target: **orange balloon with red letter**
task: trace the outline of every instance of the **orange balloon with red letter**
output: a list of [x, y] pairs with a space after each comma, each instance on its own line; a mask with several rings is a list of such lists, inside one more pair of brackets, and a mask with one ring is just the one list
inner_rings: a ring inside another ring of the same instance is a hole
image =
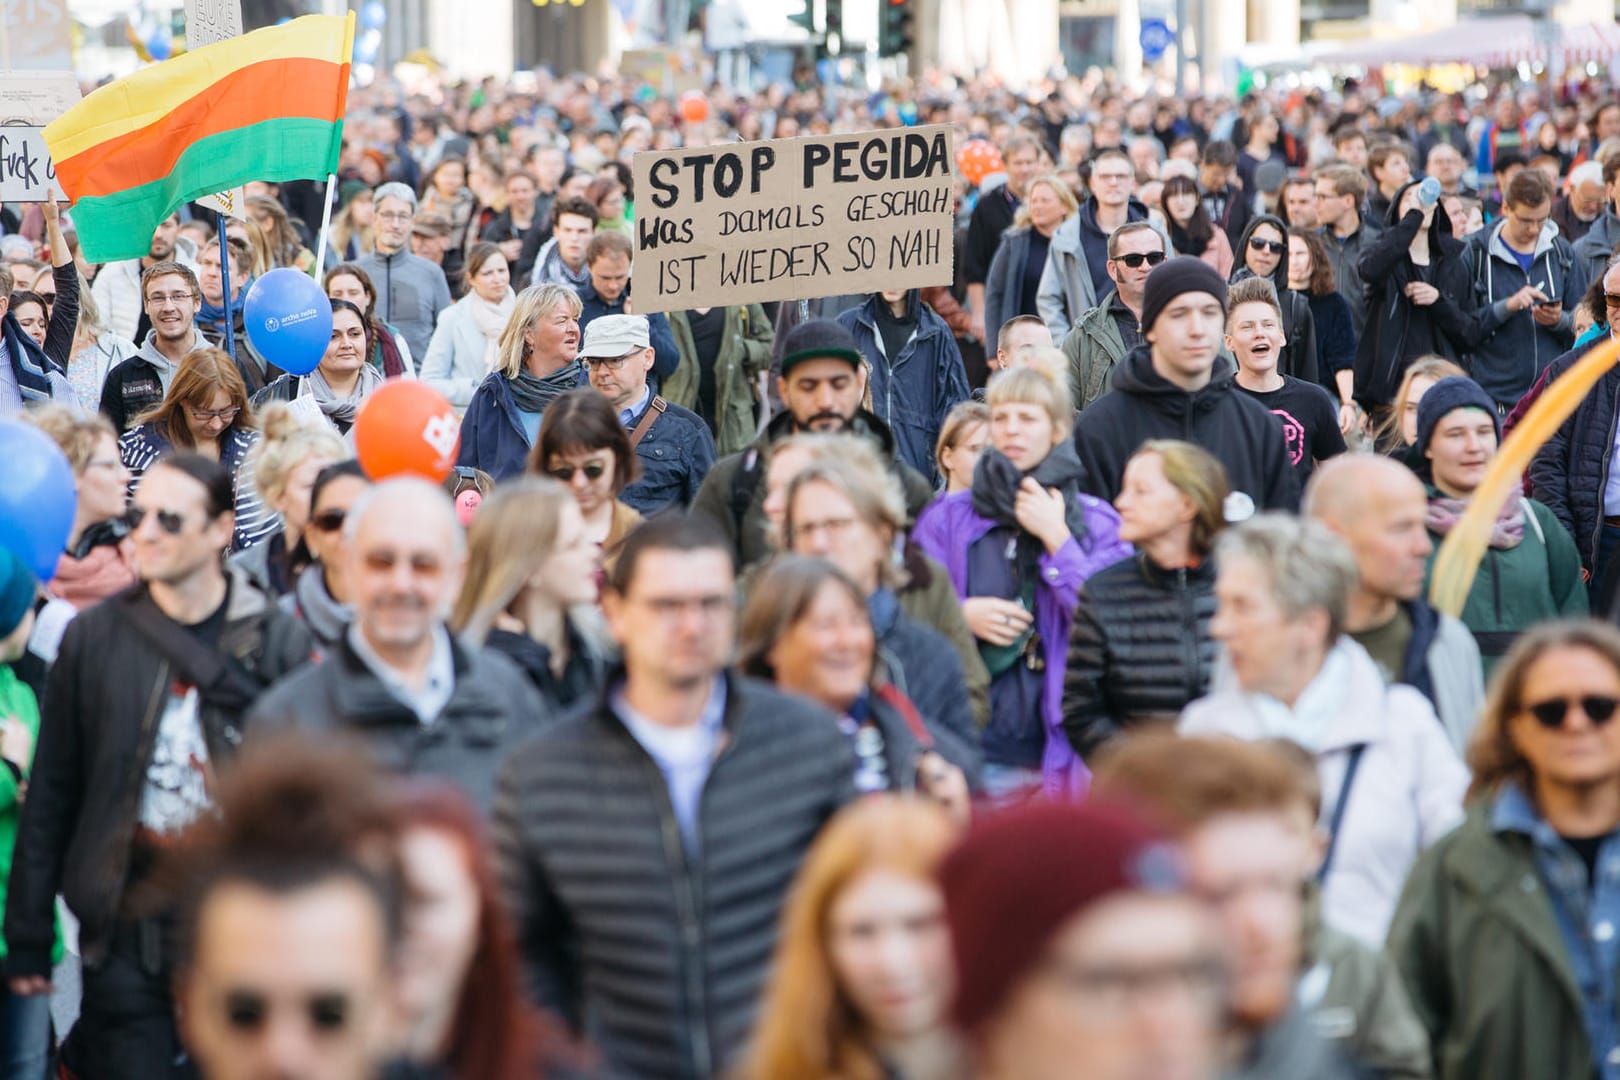
[[710, 115], [710, 108], [708, 100], [700, 91], [693, 90], [685, 92], [680, 99], [679, 108], [681, 116], [689, 123], [700, 123], [708, 119]]
[[394, 379], [376, 390], [361, 407], [353, 428], [357, 459], [372, 481], [403, 474], [412, 474], [441, 483], [453, 470], [459, 445], [460, 421], [453, 407], [441, 394], [419, 382]]

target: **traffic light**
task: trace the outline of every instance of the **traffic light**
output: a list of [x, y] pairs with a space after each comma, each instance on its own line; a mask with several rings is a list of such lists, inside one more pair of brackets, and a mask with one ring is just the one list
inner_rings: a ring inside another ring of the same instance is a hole
[[912, 25], [913, 19], [912, 0], [882, 0], [880, 15], [879, 38], [879, 55], [883, 57], [908, 55], [913, 46]]
[[825, 23], [823, 28], [824, 34], [821, 53], [825, 56], [838, 56], [842, 51], [844, 35], [842, 0], [824, 0]]

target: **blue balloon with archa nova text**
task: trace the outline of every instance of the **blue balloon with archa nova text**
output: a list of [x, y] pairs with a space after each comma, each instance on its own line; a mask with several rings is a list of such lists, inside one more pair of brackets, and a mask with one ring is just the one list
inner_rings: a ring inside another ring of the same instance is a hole
[[329, 344], [333, 323], [331, 303], [317, 282], [306, 273], [290, 266], [272, 270], [258, 278], [250, 289], [245, 301], [244, 322], [252, 347], [268, 362], [293, 375], [306, 375], [317, 367]]
[[17, 420], [4, 420], [0, 422], [0, 461], [6, 461], [6, 480], [0, 487], [0, 545], [20, 558], [42, 583], [53, 578], [73, 522], [76, 509], [76, 480], [68, 459], [56, 442], [37, 427]]

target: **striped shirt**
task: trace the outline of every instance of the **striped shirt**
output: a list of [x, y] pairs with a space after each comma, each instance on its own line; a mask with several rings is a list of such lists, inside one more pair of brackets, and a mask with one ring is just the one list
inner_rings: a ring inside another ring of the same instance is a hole
[[[253, 484], [251, 470], [243, 467], [248, 451], [259, 438], [259, 432], [232, 427], [223, 434], [219, 460], [232, 476], [235, 497], [234, 501], [235, 523], [232, 550], [239, 551], [268, 538], [281, 528], [281, 515], [264, 503]], [[167, 437], [151, 422], [128, 430], [119, 440], [120, 454], [124, 465], [132, 474], [130, 494], [134, 493], [144, 472], [173, 448]]]

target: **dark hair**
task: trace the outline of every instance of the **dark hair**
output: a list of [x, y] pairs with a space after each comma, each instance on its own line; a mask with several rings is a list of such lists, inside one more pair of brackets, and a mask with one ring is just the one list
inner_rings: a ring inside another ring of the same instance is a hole
[[1201, 164], [1226, 168], [1235, 167], [1237, 160], [1237, 151], [1232, 142], [1222, 139], [1216, 139], [1206, 143], [1201, 156]]
[[1400, 156], [1406, 159], [1410, 168], [1413, 154], [1404, 142], [1393, 140], [1381, 144], [1370, 150], [1368, 158], [1368, 172], [1375, 168], [1383, 168], [1390, 157]]
[[364, 357], [369, 358], [372, 354], [379, 327], [378, 322], [370, 317], [362, 310], [350, 301], [339, 299], [330, 299], [334, 320], [337, 314], [344, 311], [354, 314], [360, 320], [365, 336]]
[[505, 910], [485, 825], [464, 791], [443, 781], [410, 781], [400, 797], [400, 831], [427, 830], [448, 835], [460, 850], [466, 872], [477, 893], [478, 917], [475, 948], [457, 1000], [442, 1065], [448, 1076], [463, 1080], [510, 1080], [535, 1076], [539, 1058], [539, 1023], [525, 998], [518, 958], [519, 950], [512, 924]]
[[570, 450], [594, 451], [604, 449], [612, 450], [615, 464], [615, 495], [639, 476], [639, 463], [624, 426], [619, 422], [617, 412], [604, 396], [593, 388], [585, 387], [562, 394], [545, 407], [536, 442], [528, 458], [527, 472], [547, 476], [547, 464], [552, 456]]
[[1603, 162], [1602, 175], [1603, 182], [1606, 187], [1612, 186], [1616, 177], [1620, 175], [1620, 154], [1612, 154]]
[[1316, 230], [1296, 226], [1289, 229], [1288, 237], [1301, 239], [1309, 251], [1312, 262], [1312, 268], [1305, 292], [1311, 296], [1328, 296], [1337, 290], [1336, 272], [1322, 237]]
[[1606, 326], [1608, 322], [1606, 295], [1603, 279], [1607, 272], [1607, 267], [1603, 274], [1598, 275], [1591, 283], [1579, 302], [1579, 306], [1584, 307], [1592, 317], [1595, 325]]
[[323, 291], [329, 291], [331, 281], [338, 276], [351, 276], [357, 279], [365, 290], [369, 299], [365, 316], [369, 320], [375, 308], [377, 297], [377, 290], [368, 272], [356, 263], [344, 262], [336, 265], [325, 271], [323, 279]]
[[592, 265], [600, 258], [606, 255], [620, 255], [626, 258], [633, 258], [633, 244], [630, 237], [626, 234], [615, 230], [599, 232], [594, 235], [587, 246], [585, 257], [586, 265]]
[[617, 559], [608, 574], [608, 587], [620, 595], [627, 593], [634, 580], [637, 565], [645, 552], [652, 550], [686, 552], [717, 550], [723, 552], [735, 573], [736, 558], [732, 544], [709, 516], [684, 512], [667, 512], [644, 521], [631, 531], [621, 547]]
[[17, 290], [10, 293], [8, 308], [13, 315], [20, 306], [30, 303], [34, 303], [40, 306], [42, 313], [49, 313], [50, 307], [41, 295], [31, 290]]
[[1550, 203], [1553, 196], [1553, 186], [1540, 170], [1527, 168], [1516, 175], [1507, 185], [1503, 201], [1504, 207], [1511, 205], [1528, 208]]
[[554, 204], [552, 209], [551, 218], [554, 225], [565, 214], [583, 217], [588, 219], [594, 227], [600, 220], [600, 214], [598, 208], [590, 201], [582, 197], [571, 197]]
[[372, 482], [357, 459], [346, 459], [326, 466], [319, 470], [311, 487], [309, 512], [312, 516], [326, 487], [342, 477], [353, 477], [361, 480], [368, 485]]
[[1496, 174], [1504, 174], [1511, 168], [1518, 166], [1524, 166], [1528, 164], [1526, 157], [1517, 148], [1508, 148], [1497, 151], [1494, 160], [1492, 172]]
[[1177, 224], [1166, 207], [1164, 215], [1173, 246], [1179, 254], [1201, 257], [1214, 237], [1214, 226], [1203, 203], [1197, 182], [1189, 177], [1177, 175], [1164, 181], [1161, 197], [1161, 206], [1166, 206], [1165, 200], [1172, 196], [1189, 193], [1198, 196], [1193, 213], [1185, 226]]
[[148, 470], [159, 468], [168, 468], [182, 473], [203, 487], [205, 494], [205, 508], [209, 521], [234, 510], [234, 488], [231, 473], [219, 461], [191, 452], [171, 452], [160, 457]]
[[604, 163], [601, 169], [612, 170], [623, 190], [624, 196], [627, 202], [633, 202], [633, 173], [629, 166], [621, 161], [614, 160]]

